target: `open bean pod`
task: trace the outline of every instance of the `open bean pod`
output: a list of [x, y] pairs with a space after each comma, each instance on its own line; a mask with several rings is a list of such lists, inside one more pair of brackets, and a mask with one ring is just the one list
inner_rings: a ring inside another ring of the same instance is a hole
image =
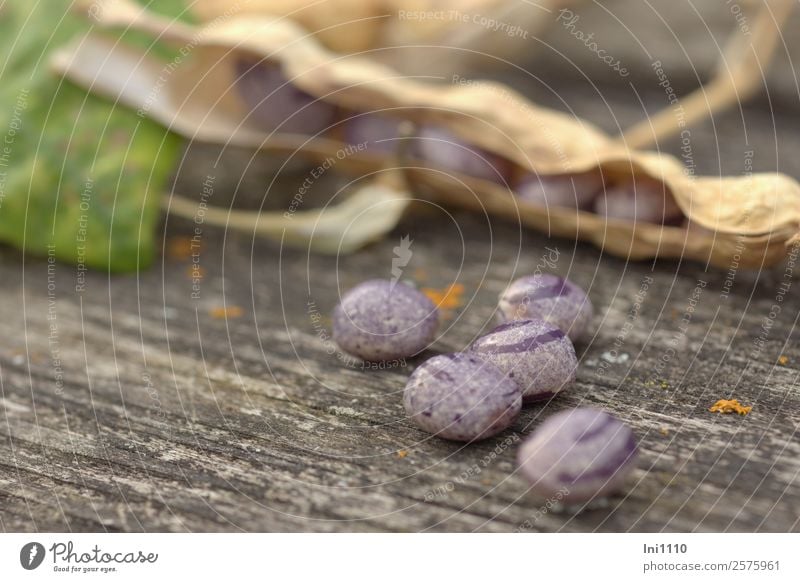
[[[760, 268], [785, 258], [789, 246], [800, 241], [800, 184], [783, 174], [758, 174], [741, 177], [692, 177], [673, 156], [631, 150], [583, 120], [535, 105], [508, 87], [492, 82], [440, 83], [406, 77], [367, 58], [331, 53], [292, 21], [250, 17], [227, 19], [205, 28], [177, 24], [118, 0], [95, 14], [100, 27], [134, 27], [180, 46], [191, 46], [178, 66], [171, 67], [140, 50], [93, 33], [59, 52], [53, 63], [58, 71], [81, 85], [132, 106], [190, 139], [294, 153], [318, 159], [337, 157], [336, 170], [357, 175], [381, 170], [391, 163], [403, 171], [407, 185], [417, 196], [506, 217], [554, 235], [589, 241], [618, 256], [633, 259], [658, 257], [689, 258], [724, 267]], [[259, 75], [269, 97], [279, 102], [280, 119], [264, 119], [247, 90], [249, 73]], [[403, 121], [416, 127], [415, 148], [401, 162], [385, 143], [405, 138], [391, 135], [391, 125]], [[378, 135], [373, 141], [384, 146], [345, 149], [356, 124], [365, 120], [367, 114], [384, 116], [381, 127], [356, 127], [356, 135]], [[308, 108], [315, 108], [313, 119], [325, 118], [325, 124], [316, 127], [301, 118]], [[417, 145], [438, 142], [450, 150], [440, 155]], [[296, 112], [284, 113], [283, 98], [300, 102]]]

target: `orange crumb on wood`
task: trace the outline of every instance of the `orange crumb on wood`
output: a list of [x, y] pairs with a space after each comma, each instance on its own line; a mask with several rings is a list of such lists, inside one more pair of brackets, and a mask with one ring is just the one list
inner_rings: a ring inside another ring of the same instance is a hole
[[404, 450], [401, 450], [397, 452], [397, 457], [401, 459], [405, 458], [408, 454], [408, 451]]
[[668, 436], [669, 434], [669, 430], [665, 427], [661, 427], [659, 433], [663, 436]]
[[789, 360], [787, 356], [783, 355], [781, 355], [778, 359], [778, 363], [781, 365], [787, 365]]
[[423, 288], [422, 291], [429, 299], [436, 304], [439, 309], [448, 310], [457, 309], [463, 305], [464, 284], [454, 283], [442, 289], [428, 288]]
[[236, 306], [230, 306], [228, 307], [220, 307], [212, 308], [209, 312], [212, 318], [218, 319], [222, 319], [237, 318], [243, 316], [243, 308]]
[[179, 260], [187, 260], [202, 250], [202, 244], [198, 241], [193, 241], [192, 237], [184, 236], [175, 236], [177, 237], [172, 237], [167, 241], [166, 250], [167, 255], [171, 258]]
[[741, 415], [747, 415], [752, 410], [752, 406], [744, 406], [736, 399], [729, 400], [721, 399], [709, 408], [709, 412], [715, 413], [718, 412], [723, 414], [734, 413]]

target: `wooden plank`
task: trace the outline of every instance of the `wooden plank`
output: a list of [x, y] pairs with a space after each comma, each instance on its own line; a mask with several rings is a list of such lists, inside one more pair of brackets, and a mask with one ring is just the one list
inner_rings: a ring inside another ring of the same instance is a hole
[[[319, 334], [308, 312], [309, 293], [321, 315], [329, 314], [337, 299], [337, 289], [390, 269], [395, 236], [341, 263], [264, 242], [208, 229], [201, 300], [191, 301], [185, 261], [171, 259], [138, 277], [113, 278], [91, 273], [82, 295], [71, 290], [72, 266], [56, 266], [56, 319], [48, 321], [47, 264], [28, 259], [23, 286], [19, 261], [4, 264], [2, 316], [3, 480], [2, 521], [7, 530], [55, 529], [162, 530], [464, 530], [513, 531], [534, 518], [531, 529], [553, 531], [797, 530], [800, 454], [797, 375], [800, 358], [791, 316], [777, 319], [763, 348], [751, 359], [754, 339], [774, 300], [776, 275], [755, 284], [742, 275], [728, 300], [717, 299], [727, 274], [695, 265], [624, 263], [584, 246], [523, 232], [508, 224], [457, 213], [457, 226], [470, 235], [466, 253], [452, 243], [439, 215], [422, 215], [404, 223], [397, 234], [411, 234], [415, 251], [408, 273], [429, 273], [426, 284], [440, 286], [456, 280], [465, 283], [468, 307], [453, 315], [437, 349], [457, 350], [492, 323], [495, 295], [510, 278], [533, 269], [546, 245], [560, 249], [558, 270], [586, 287], [597, 307], [597, 333], [591, 345], [579, 347], [582, 363], [576, 389], [549, 405], [527, 408], [514, 430], [483, 443], [465, 446], [426, 437], [404, 419], [400, 390], [417, 361], [384, 371], [347, 367]], [[643, 454], [629, 493], [582, 515], [540, 513], [539, 503], [525, 495], [526, 485], [513, 469], [517, 441], [554, 411], [579, 404], [607, 407], [635, 428]], [[640, 314], [617, 349], [629, 357], [626, 363], [603, 363], [628, 318], [637, 291], [652, 277]], [[715, 416], [705, 408], [730, 393], [755, 407], [750, 417]], [[685, 336], [674, 336], [699, 279], [707, 283]], [[210, 317], [208, 310], [222, 304], [241, 306], [245, 316], [224, 321]], [[53, 381], [53, 346], [57, 344], [64, 380], [60, 392]], [[188, 232], [185, 224], [168, 224], [169, 238]], [[667, 354], [671, 357], [658, 374], [658, 361]], [[788, 358], [787, 366], [775, 365], [780, 354]], [[55, 320], [57, 343], [48, 334]], [[259, 268], [250, 268], [250, 248]]]

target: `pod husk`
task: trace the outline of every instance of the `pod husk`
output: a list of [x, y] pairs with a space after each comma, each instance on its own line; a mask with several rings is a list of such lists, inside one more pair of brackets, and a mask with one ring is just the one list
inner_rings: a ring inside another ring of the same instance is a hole
[[238, 0], [193, 0], [190, 4], [190, 11], [205, 23], [220, 19], [227, 19], [233, 16], [265, 16], [290, 18], [301, 25], [332, 50], [339, 52], [358, 52], [378, 46], [385, 19], [386, 10], [383, 2], [372, 0], [328, 0], [321, 2], [317, 0], [249, 0], [245, 2]]
[[[674, 156], [629, 150], [586, 121], [533, 104], [503, 84], [479, 81], [468, 85], [436, 83], [402, 76], [392, 69], [366, 58], [332, 53], [290, 20], [234, 16], [207, 27], [176, 26], [143, 10], [111, 9], [127, 3], [117, 1], [101, 13], [98, 24], [109, 28], [121, 26], [137, 28], [178, 44], [192, 43], [190, 54], [166, 76], [163, 63], [115, 40], [92, 34], [59, 52], [52, 64], [60, 73], [82, 85], [133, 106], [188, 138], [288, 152], [319, 158], [333, 155], [343, 147], [332, 133], [323, 138], [268, 134], [254, 125], [233, 87], [236, 80], [233, 63], [243, 56], [259, 56], [280, 64], [290, 82], [319, 98], [353, 111], [385, 110], [416, 123], [441, 124], [466, 141], [515, 162], [519, 169], [545, 175], [561, 175], [600, 170], [607, 181], [642, 176], [662, 182], [690, 221], [712, 232], [600, 218], [592, 213], [560, 208], [545, 208], [522, 201], [507, 188], [468, 177], [453, 178], [425, 168], [409, 168], [405, 175], [412, 189], [443, 202], [510, 218], [554, 235], [587, 240], [622, 258], [688, 258], [724, 267], [760, 268], [784, 259], [790, 244], [800, 241], [800, 184], [787, 176], [778, 173], [725, 178], [688, 176]], [[377, 170], [388, 162], [374, 156], [350, 155], [336, 169], [356, 173]]]
[[[479, 61], [482, 66], [500, 65], [523, 50], [528, 54], [533, 49], [529, 40], [554, 21], [554, 12], [562, 6], [576, 4], [581, 0], [540, 0], [534, 4], [510, 0], [323, 0], [206, 0], [192, 0], [190, 10], [204, 24], [241, 15], [292, 19], [329, 49], [341, 53], [370, 52], [370, 58], [389, 64], [405, 72], [446, 72], [469, 67], [473, 61]], [[432, 59], [430, 54], [433, 47], [447, 47]], [[505, 27], [494, 29], [487, 19]], [[402, 51], [384, 50], [397, 47], [402, 47]]]

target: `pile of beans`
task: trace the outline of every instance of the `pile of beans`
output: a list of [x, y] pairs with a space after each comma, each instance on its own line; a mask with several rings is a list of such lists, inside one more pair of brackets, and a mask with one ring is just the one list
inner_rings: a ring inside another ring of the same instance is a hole
[[[499, 296], [498, 326], [458, 353], [435, 356], [418, 366], [408, 381], [404, 393], [404, 408], [417, 427], [441, 438], [472, 443], [496, 435], [514, 424], [524, 404], [549, 400], [574, 384], [578, 362], [572, 341], [580, 341], [588, 336], [594, 309], [585, 293], [574, 283], [552, 274], [538, 274], [516, 280]], [[633, 468], [637, 447], [632, 431], [615, 417], [593, 408], [578, 408], [552, 415], [520, 446], [518, 460], [521, 474], [529, 480], [532, 492], [545, 499], [557, 493], [568, 503], [580, 503], [618, 491]], [[424, 294], [404, 283], [375, 280], [362, 283], [344, 295], [333, 316], [333, 338], [344, 351], [369, 361], [399, 359], [418, 355], [434, 342], [438, 327], [438, 309]]]
[[[446, 173], [451, 172], [509, 186], [520, 199], [545, 207], [560, 207], [593, 212], [606, 218], [669, 225], [679, 225], [685, 220], [672, 195], [661, 182], [647, 177], [640, 177], [609, 181], [598, 171], [573, 174], [544, 176], [524, 171], [502, 157], [465, 142], [445, 127], [424, 123], [417, 130], [408, 153], [425, 164]], [[344, 110], [304, 92], [290, 83], [276, 64], [251, 59], [240, 59], [236, 65], [236, 90], [242, 102], [250, 112], [250, 121], [265, 131], [292, 133], [312, 136], [324, 133], [341, 124], [343, 140], [355, 145], [366, 144], [366, 148], [373, 153], [387, 155], [397, 150], [401, 122], [398, 117], [380, 112], [361, 113]]]

